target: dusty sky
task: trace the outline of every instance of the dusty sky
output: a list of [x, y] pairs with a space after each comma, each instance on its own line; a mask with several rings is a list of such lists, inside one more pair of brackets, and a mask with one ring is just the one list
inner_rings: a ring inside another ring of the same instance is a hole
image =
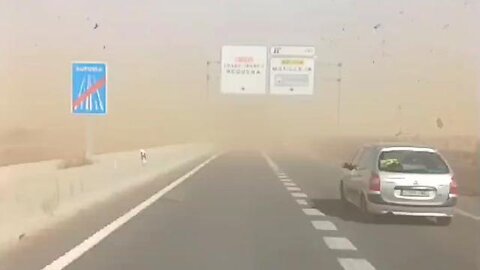
[[[479, 0], [415, 0], [387, 1], [383, 0], [343, 1], [338, 0], [296, 1], [262, 0], [222, 1], [217, 0], [137, 1], [106, 0], [102, 1], [24, 0], [0, 0], [0, 130], [22, 127], [45, 130], [56, 136], [79, 136], [86, 119], [70, 116], [70, 64], [76, 60], [107, 61], [109, 70], [109, 117], [94, 120], [96, 136], [108, 143], [125, 143], [145, 131], [153, 138], [147, 142], [154, 143], [157, 136], [172, 140], [179, 134], [188, 141], [201, 133], [223, 134], [240, 139], [239, 134], [249, 131], [249, 137], [276, 135], [297, 136], [304, 134], [370, 134], [393, 135], [400, 129], [406, 134], [435, 135], [473, 135], [478, 131], [479, 48], [480, 34], [478, 28]], [[316, 95], [307, 98], [249, 97], [220, 97], [218, 92], [219, 67], [211, 67], [210, 98], [206, 99], [206, 60], [219, 60], [221, 45], [279, 45], [315, 45], [317, 54]], [[342, 99], [340, 127], [336, 126], [337, 70], [333, 63], [342, 62]], [[444, 129], [438, 130], [434, 124], [438, 116], [446, 123]]]

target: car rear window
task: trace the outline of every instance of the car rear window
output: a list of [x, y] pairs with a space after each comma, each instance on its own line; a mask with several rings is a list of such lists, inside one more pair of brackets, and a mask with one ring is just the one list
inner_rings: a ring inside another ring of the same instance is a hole
[[420, 151], [402, 150], [395, 150], [391, 151], [387, 150], [381, 152], [378, 165], [379, 171], [405, 173], [428, 174], [444, 174], [449, 173], [449, 168], [443, 159], [435, 152]]

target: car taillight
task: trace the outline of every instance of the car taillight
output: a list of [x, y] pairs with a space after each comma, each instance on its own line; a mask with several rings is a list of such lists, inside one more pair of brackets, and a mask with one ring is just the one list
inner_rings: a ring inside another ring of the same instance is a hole
[[381, 190], [381, 180], [379, 175], [375, 173], [373, 173], [370, 179], [369, 184], [369, 190], [375, 192], [380, 192]]
[[450, 184], [450, 195], [456, 195], [454, 196], [458, 195], [458, 185], [454, 177], [453, 176]]

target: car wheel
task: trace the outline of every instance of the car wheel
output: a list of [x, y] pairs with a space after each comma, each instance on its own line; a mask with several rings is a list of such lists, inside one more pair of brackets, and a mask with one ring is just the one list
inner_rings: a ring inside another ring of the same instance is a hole
[[452, 221], [452, 217], [437, 217], [436, 220], [436, 224], [440, 226], [446, 226], [450, 225]]
[[363, 216], [363, 220], [368, 223], [372, 223], [376, 221], [377, 217], [376, 215], [370, 212], [369, 213], [367, 201], [364, 195], [362, 193], [360, 201], [360, 208]]

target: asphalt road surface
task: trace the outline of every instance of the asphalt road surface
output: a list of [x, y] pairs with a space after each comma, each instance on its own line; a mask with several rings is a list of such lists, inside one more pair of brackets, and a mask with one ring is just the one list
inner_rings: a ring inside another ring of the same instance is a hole
[[[129, 210], [137, 206], [171, 182], [192, 169], [194, 164], [145, 186], [80, 214], [76, 217], [38, 235], [26, 238], [18, 247], [0, 259], [0, 269], [41, 269], [59, 258], [64, 262], [67, 270], [94, 269], [203, 269], [208, 270], [223, 269], [290, 269], [342, 269], [368, 270], [375, 269], [394, 270], [417, 269], [427, 270], [480, 269], [479, 222], [466, 216], [457, 215], [450, 227], [439, 227], [429, 220], [422, 218], [384, 218], [373, 224], [364, 223], [356, 212], [342, 207], [339, 200], [338, 183], [341, 173], [339, 169], [305, 157], [275, 153], [262, 154], [253, 152], [232, 152], [221, 155], [190, 176], [183, 179], [176, 187], [156, 198], [95, 244], [88, 245], [75, 260], [70, 255], [78, 251], [75, 247], [97, 232], [108, 229], [110, 224]], [[74, 248], [73, 253], [65, 253]]]

